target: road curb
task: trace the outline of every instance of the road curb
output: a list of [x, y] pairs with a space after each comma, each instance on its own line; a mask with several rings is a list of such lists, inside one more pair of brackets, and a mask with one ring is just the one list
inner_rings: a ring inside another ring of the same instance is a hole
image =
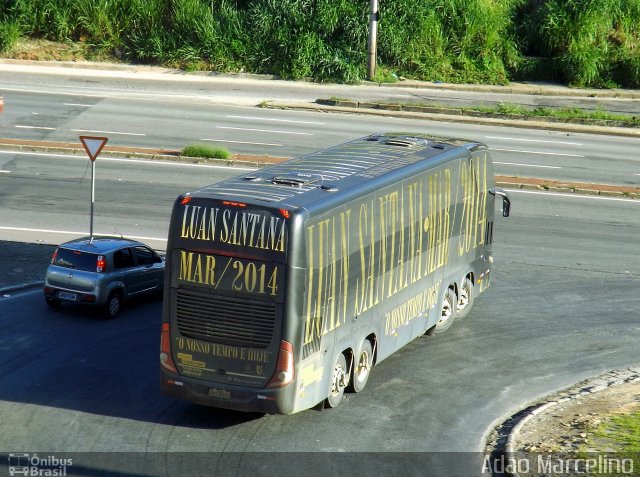
[[[524, 427], [531, 423], [545, 411], [561, 404], [574, 400], [579, 397], [600, 392], [615, 386], [619, 386], [640, 381], [640, 364], [621, 369], [617, 369], [579, 382], [569, 387], [538, 400], [532, 403], [505, 419], [491, 430], [485, 438], [485, 453], [489, 454], [498, 459], [502, 456], [506, 458], [520, 452], [525, 452], [514, 449], [519, 435]], [[506, 476], [521, 477], [517, 472], [506, 472]]]
[[[261, 157], [237, 154], [231, 159], [221, 159], [183, 156], [179, 150], [160, 150], [141, 148], [106, 146], [101, 151], [102, 157], [155, 160], [186, 163], [216, 165], [231, 167], [262, 167], [290, 159], [285, 157], [267, 156]], [[81, 144], [67, 143], [56, 143], [49, 141], [22, 141], [4, 138], [0, 138], [0, 145], [3, 149], [22, 152], [32, 152], [76, 155], [80, 157], [87, 157], [86, 152]]]
[[530, 128], [567, 132], [618, 136], [623, 137], [640, 138], [640, 128], [629, 128], [606, 126], [598, 126], [568, 123], [561, 123], [546, 121], [467, 116], [460, 113], [455, 114], [447, 113], [405, 111], [385, 109], [378, 109], [367, 107], [359, 107], [357, 102], [341, 102], [351, 104], [351, 106], [333, 106], [314, 103], [269, 102], [261, 106], [267, 108], [349, 113], [395, 117], [407, 119], [417, 119], [497, 126], [507, 126], [517, 128], [532, 129]]
[[0, 288], [0, 296], [3, 296], [9, 294], [26, 290], [26, 289], [42, 287], [44, 283], [43, 281], [39, 281], [35, 282], [30, 282], [18, 284]]
[[[640, 187], [633, 187], [587, 183], [570, 183], [565, 181], [509, 176], [495, 176], [496, 185], [510, 189], [598, 196], [624, 198], [640, 200]], [[228, 167], [246, 167], [259, 168], [278, 163], [291, 159], [286, 157], [235, 155], [233, 159], [212, 159], [183, 156], [176, 150], [160, 150], [139, 148], [107, 146], [103, 150], [103, 154], [108, 157], [168, 161], [186, 163], [214, 165]], [[20, 151], [71, 154], [86, 157], [86, 152], [80, 144], [68, 143], [56, 143], [49, 141], [22, 141], [0, 138], [0, 147], [10, 150]]]

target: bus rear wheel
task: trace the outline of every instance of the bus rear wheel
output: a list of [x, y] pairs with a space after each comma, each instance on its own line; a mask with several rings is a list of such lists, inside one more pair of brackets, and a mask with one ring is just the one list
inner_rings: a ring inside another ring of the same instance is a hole
[[475, 297], [474, 283], [469, 278], [465, 278], [460, 289], [460, 295], [457, 304], [456, 319], [461, 319], [467, 317], [474, 303]]
[[368, 340], [364, 340], [357, 355], [355, 360], [352, 379], [349, 387], [350, 391], [357, 393], [362, 391], [365, 387], [369, 377], [373, 364], [373, 352], [371, 342]]
[[446, 292], [444, 296], [441, 311], [441, 315], [435, 326], [435, 333], [442, 333], [448, 330], [452, 325], [456, 317], [457, 305], [458, 301], [454, 290], [450, 288]]
[[339, 353], [334, 362], [329, 389], [329, 394], [326, 400], [327, 405], [332, 408], [337, 407], [342, 401], [348, 381], [348, 372], [346, 359], [343, 353]]

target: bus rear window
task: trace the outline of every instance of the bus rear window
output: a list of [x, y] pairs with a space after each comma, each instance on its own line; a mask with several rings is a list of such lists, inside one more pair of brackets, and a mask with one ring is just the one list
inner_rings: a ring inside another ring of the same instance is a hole
[[64, 248], [58, 248], [57, 252], [53, 261], [53, 265], [71, 269], [86, 271], [96, 271], [97, 254], [66, 249]]

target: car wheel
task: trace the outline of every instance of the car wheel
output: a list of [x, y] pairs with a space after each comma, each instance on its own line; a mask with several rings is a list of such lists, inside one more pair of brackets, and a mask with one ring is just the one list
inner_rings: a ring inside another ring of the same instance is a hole
[[109, 296], [107, 301], [103, 310], [103, 317], [106, 319], [111, 319], [115, 318], [118, 314], [120, 310], [122, 302], [122, 299], [120, 294], [116, 292], [112, 292]]

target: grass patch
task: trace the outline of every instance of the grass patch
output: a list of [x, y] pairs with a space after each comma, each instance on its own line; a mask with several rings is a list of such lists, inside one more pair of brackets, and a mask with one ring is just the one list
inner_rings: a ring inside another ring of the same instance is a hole
[[[522, 105], [506, 103], [501, 103], [496, 106], [470, 106], [454, 108], [440, 104], [434, 103], [419, 102], [413, 103], [389, 103], [385, 102], [380, 104], [390, 105], [395, 104], [399, 106], [403, 109], [406, 107], [419, 107], [449, 110], [453, 109], [467, 113], [481, 113], [488, 116], [521, 117], [541, 117], [561, 119], [570, 122], [574, 119], [576, 123], [582, 120], [613, 121], [621, 123], [626, 126], [631, 126], [635, 127], [640, 126], [640, 116], [634, 116], [610, 113], [600, 109], [592, 111], [573, 107], [571, 108], [558, 108], [544, 107], [528, 108]], [[329, 101], [338, 102], [356, 102], [356, 101], [346, 98], [332, 96]]]
[[376, 68], [375, 76], [372, 79], [373, 82], [380, 83], [388, 83], [392, 84], [398, 82], [398, 76], [393, 72], [387, 68], [381, 66]]
[[594, 437], [602, 442], [606, 447], [610, 447], [624, 453], [640, 453], [640, 411], [629, 414], [612, 416], [601, 424], [594, 432]]
[[197, 157], [219, 159], [227, 159], [231, 158], [231, 153], [227, 150], [221, 147], [217, 147], [201, 144], [192, 144], [185, 147], [182, 152], [182, 155], [190, 157]]

